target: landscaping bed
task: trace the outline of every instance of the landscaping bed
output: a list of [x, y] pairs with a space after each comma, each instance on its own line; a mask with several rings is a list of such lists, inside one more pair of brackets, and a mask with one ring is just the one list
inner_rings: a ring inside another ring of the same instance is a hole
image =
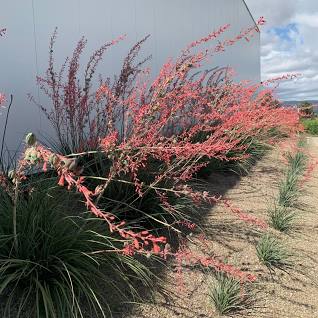
[[[120, 37], [103, 45], [90, 56], [82, 74], [81, 57], [87, 41], [83, 37], [77, 44], [72, 55], [57, 69], [54, 57], [57, 29], [50, 38], [48, 67], [42, 77], [37, 77], [37, 83], [49, 106], [39, 104], [30, 96], [31, 100], [44, 112], [55, 131], [56, 140], [49, 140], [47, 146], [32, 131], [27, 134], [16, 159], [4, 148], [7, 124], [11, 122], [10, 111], [15, 99], [1, 95], [0, 104], [7, 106], [0, 157], [0, 314], [6, 318], [62, 318], [127, 316], [132, 312], [149, 317], [155, 314], [136, 304], [153, 302], [160, 294], [173, 308], [175, 315], [187, 316], [187, 310], [194, 311], [193, 318], [206, 315], [246, 313], [257, 309], [257, 291], [268, 270], [288, 271], [296, 265], [281, 238], [294, 231], [301, 194], [315, 166], [301, 135], [302, 129], [297, 111], [282, 106], [276, 99], [272, 84], [280, 80], [294, 78], [292, 74], [257, 84], [244, 81], [236, 82], [227, 69], [200, 70], [205, 62], [239, 41], [252, 39], [265, 21], [261, 17], [255, 26], [243, 30], [233, 38], [218, 42], [207, 50], [204, 46], [227, 32], [230, 26], [226, 25], [187, 46], [179, 56], [163, 65], [154, 81], [143, 66], [147, 60], [135, 61], [147, 37], [138, 42], [129, 52], [118, 76], [95, 79], [94, 75], [98, 64], [107, 50], [125, 39]], [[283, 150], [279, 159], [276, 152], [268, 152], [276, 146]], [[163, 303], [158, 308], [168, 310]], [[169, 283], [177, 284], [172, 289]], [[274, 228], [284, 234], [275, 233]]]

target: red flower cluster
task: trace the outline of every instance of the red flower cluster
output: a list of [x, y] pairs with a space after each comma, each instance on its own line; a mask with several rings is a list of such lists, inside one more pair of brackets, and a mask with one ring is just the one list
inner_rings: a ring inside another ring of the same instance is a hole
[[0, 93], [0, 106], [4, 104], [6, 100], [6, 98], [4, 94]]
[[244, 212], [240, 209], [232, 205], [229, 200], [223, 200], [222, 202], [224, 203], [225, 207], [229, 208], [231, 212], [235, 214], [239, 219], [247, 223], [258, 226], [259, 228], [264, 229], [268, 228], [268, 224], [263, 220], [259, 219]]

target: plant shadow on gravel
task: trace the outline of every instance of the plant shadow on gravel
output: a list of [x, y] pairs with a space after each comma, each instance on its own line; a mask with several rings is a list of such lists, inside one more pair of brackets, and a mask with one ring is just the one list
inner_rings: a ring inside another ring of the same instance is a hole
[[[193, 222], [197, 224], [197, 229], [193, 231], [182, 229], [183, 235], [181, 236], [177, 235], [173, 232], [163, 232], [172, 242], [173, 249], [177, 250], [179, 246], [180, 241], [188, 235], [205, 233], [209, 237], [213, 236], [213, 241], [220, 243], [223, 247], [227, 248], [230, 252], [236, 249], [231, 245], [231, 241], [238, 238], [247, 240], [254, 244], [261, 235], [259, 230], [249, 227], [245, 229], [248, 232], [242, 231], [242, 222], [225, 221], [221, 224], [217, 223], [214, 225], [210, 223], [207, 227], [206, 218], [213, 210], [214, 206], [200, 206], [200, 214], [196, 211], [192, 214], [188, 214], [188, 218]], [[205, 180], [196, 180], [198, 188], [203, 188], [212, 195], [220, 195], [225, 196], [227, 192], [238, 184], [241, 179], [240, 175], [227, 170], [225, 164], [223, 167], [223, 172], [212, 172], [208, 178], [206, 175]], [[175, 305], [172, 305], [172, 297], [174, 297], [169, 290], [164, 296], [165, 302], [158, 302], [148, 297], [148, 290], [143, 288], [141, 292], [142, 298], [142, 303], [161, 306], [166, 306], [177, 314], [179, 304]], [[129, 317], [129, 314], [134, 312], [135, 304], [127, 304], [121, 312], [117, 312], [114, 317], [119, 318]], [[200, 265], [183, 265], [185, 270], [197, 271], [206, 274], [206, 270]], [[155, 268], [155, 274], [164, 279], [167, 268], [165, 265], [161, 265]], [[179, 308], [188, 313], [189, 317], [197, 317], [198, 314], [194, 308]], [[168, 266], [174, 265], [168, 261]]]
[[[203, 224], [206, 216], [210, 213], [213, 208], [211, 205], [207, 206], [202, 205], [199, 209], [199, 214], [197, 208], [191, 213], [188, 209], [187, 219], [196, 224], [198, 224], [195, 231], [186, 228], [182, 228], [182, 236], [174, 232], [176, 231], [170, 231], [166, 229], [159, 230], [161, 234], [169, 238], [169, 242], [173, 251], [177, 251], [179, 247], [180, 242], [190, 234], [195, 233], [200, 234], [202, 229], [199, 224]], [[213, 190], [209, 193], [212, 195], [218, 194], [224, 196], [228, 190], [235, 186], [240, 179], [238, 175], [230, 173], [222, 174], [221, 173], [211, 174], [212, 178], [201, 183], [196, 180], [197, 185], [201, 188], [204, 187], [208, 191], [212, 184]], [[168, 259], [167, 265], [160, 262], [154, 263], [154, 267], [152, 269], [156, 275], [162, 279], [166, 278], [166, 272], [170, 266], [174, 266], [174, 261]], [[133, 313], [136, 303], [126, 303], [119, 312], [113, 313], [114, 317], [119, 318], [129, 317], [129, 314]], [[144, 286], [139, 285], [139, 291], [142, 299], [141, 303], [152, 304], [156, 304], [158, 300], [149, 297], [149, 289], [142, 287]], [[162, 290], [162, 286], [158, 283], [154, 289], [157, 292], [165, 299], [165, 302], [158, 305], [163, 306], [170, 304], [171, 304], [172, 296], [170, 291]], [[221, 188], [214, 187], [219, 181], [227, 179], [231, 180], [228, 182], [222, 182]], [[190, 266], [191, 270], [197, 269], [204, 272], [202, 266]], [[214, 177], [217, 177], [218, 182], [215, 183], [212, 181]], [[193, 317], [196, 317], [196, 312], [192, 312]], [[171, 307], [168, 305], [169, 309], [172, 310], [174, 306]], [[217, 188], [218, 192], [214, 191]], [[225, 241], [222, 242], [226, 245]], [[191, 311], [189, 308], [189, 314]]]

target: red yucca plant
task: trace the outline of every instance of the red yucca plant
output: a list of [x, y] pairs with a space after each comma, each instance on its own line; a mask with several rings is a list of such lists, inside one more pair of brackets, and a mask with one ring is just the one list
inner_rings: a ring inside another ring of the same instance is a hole
[[[264, 227], [265, 223], [247, 215], [227, 202], [206, 192], [195, 191], [187, 183], [195, 173], [207, 164], [210, 159], [229, 160], [229, 154], [238, 154], [230, 160], [239, 160], [245, 158], [246, 140], [254, 139], [262, 141], [272, 140], [274, 130], [290, 134], [297, 131], [299, 119], [295, 111], [279, 107], [273, 102], [271, 89], [266, 88], [267, 82], [262, 84], [253, 84], [246, 82], [234, 83], [228, 75], [219, 81], [220, 73], [200, 72], [201, 67], [208, 59], [243, 39], [249, 40], [259, 28], [255, 26], [243, 31], [234, 38], [220, 42], [214, 48], [193, 53], [200, 45], [213, 40], [228, 29], [229, 24], [193, 43], [182, 51], [181, 56], [174, 61], [170, 60], [162, 68], [156, 79], [150, 84], [145, 78], [147, 72], [140, 69], [143, 62], [132, 65], [145, 38], [132, 49], [126, 59], [120, 76], [111, 84], [111, 80], [101, 81], [98, 89], [94, 92], [91, 82], [96, 66], [105, 50], [119, 41], [110, 42], [94, 53], [85, 71], [85, 85], [80, 87], [77, 75], [79, 68], [79, 57], [85, 45], [85, 40], [80, 41], [69, 64], [67, 82], [62, 81], [65, 63], [60, 72], [56, 73], [53, 68], [53, 58], [51, 54], [49, 68], [44, 79], [38, 78], [39, 85], [53, 101], [52, 111], [44, 110], [56, 129], [62, 148], [67, 151], [78, 152], [66, 157], [43, 147], [33, 141], [27, 149], [16, 175], [17, 180], [24, 177], [25, 171], [29, 166], [37, 165], [46, 170], [50, 167], [56, 170], [59, 176], [59, 185], [77, 189], [83, 196], [89, 210], [96, 216], [105, 220], [111, 232], [125, 240], [124, 248], [115, 251], [131, 255], [136, 254], [176, 255], [167, 249], [167, 239], [136, 226], [132, 228], [128, 226], [126, 220], [101, 207], [100, 202], [106, 190], [114, 183], [133, 185], [137, 194], [142, 198], [151, 191], [155, 193], [166, 213], [176, 217], [172, 223], [157, 221], [170, 230], [180, 216], [176, 208], [168, 199], [172, 196], [179, 198], [187, 198], [195, 204], [221, 202], [244, 221]], [[80, 176], [82, 169], [78, 163], [78, 158], [89, 153], [101, 155], [109, 161], [106, 174], [90, 177]], [[215, 267], [216, 262], [191, 257], [192, 263], [197, 262]], [[99, 185], [95, 188], [90, 188], [88, 180], [99, 180]], [[151, 171], [151, 178], [145, 179], [140, 176]], [[150, 166], [154, 161], [159, 163], [154, 172]], [[55, 32], [51, 40], [51, 52], [56, 36]], [[265, 21], [261, 18], [257, 25], [262, 25]]]

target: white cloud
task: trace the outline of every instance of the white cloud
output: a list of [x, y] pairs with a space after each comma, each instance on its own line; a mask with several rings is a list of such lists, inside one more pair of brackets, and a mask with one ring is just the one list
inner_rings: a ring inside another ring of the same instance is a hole
[[318, 12], [313, 14], [309, 13], [306, 13], [296, 14], [295, 19], [297, 22], [303, 26], [313, 28], [318, 28]]
[[296, 81], [282, 83], [278, 90], [279, 96], [284, 99], [290, 100], [307, 99], [318, 99], [318, 41], [316, 40], [318, 31], [318, 0], [246, 0], [247, 3], [254, 17], [264, 16], [268, 22], [266, 26], [262, 29], [262, 48], [261, 52], [262, 58], [262, 75], [263, 79], [274, 77], [288, 73], [301, 73], [302, 77]]

